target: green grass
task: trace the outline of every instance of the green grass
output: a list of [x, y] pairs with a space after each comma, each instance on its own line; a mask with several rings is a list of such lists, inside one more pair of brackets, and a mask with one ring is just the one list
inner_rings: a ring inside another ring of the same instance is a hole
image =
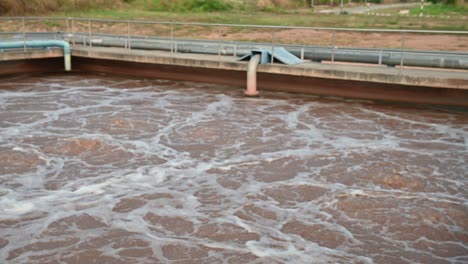
[[145, 2], [146, 8], [152, 11], [160, 11], [183, 12], [206, 12], [223, 11], [227, 11], [231, 10], [235, 7], [228, 2], [220, 0], [153, 0], [148, 2]]
[[[439, 4], [431, 4], [433, 5], [424, 6], [423, 13], [424, 15], [441, 16], [468, 16], [468, 7], [450, 5], [438, 3]], [[419, 7], [415, 8], [410, 9], [410, 14], [417, 15], [421, 12]]]
[[62, 26], [62, 25], [54, 21], [45, 21], [43, 22], [45, 26], [50, 27], [58, 27]]
[[179, 12], [150, 11], [143, 9], [130, 9], [122, 10], [100, 9], [72, 12], [63, 12], [53, 13], [54, 16], [59, 16], [82, 17], [133, 20], [145, 20], [183, 22], [221, 23], [232, 24], [250, 24], [271, 25], [325, 27], [369, 28], [415, 29], [452, 30], [468, 30], [468, 25], [467, 20], [410, 17], [394, 17], [374, 16], [352, 15], [327, 15], [300, 13], [272, 13], [260, 11], [244, 11], [235, 9], [229, 12], [193, 12], [195, 13]]
[[[440, 16], [453, 16], [454, 18], [458, 18], [464, 16], [468, 16], [468, 7], [457, 6], [438, 3], [438, 4], [425, 5], [423, 11], [423, 15]], [[391, 9], [380, 10], [379, 13], [383, 13], [395, 15], [398, 15], [400, 10], [404, 9], [406, 8], [393, 8]], [[409, 9], [411, 15], [419, 15], [420, 11], [420, 6]]]

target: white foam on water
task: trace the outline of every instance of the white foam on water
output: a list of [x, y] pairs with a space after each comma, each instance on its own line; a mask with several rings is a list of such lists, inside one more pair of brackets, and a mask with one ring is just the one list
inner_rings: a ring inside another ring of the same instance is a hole
[[0, 213], [4, 216], [18, 215], [27, 213], [32, 211], [35, 207], [33, 203], [31, 202], [25, 202], [14, 200], [12, 200], [8, 198], [4, 198], [0, 199]]
[[104, 76], [58, 76], [4, 78], [0, 84], [0, 262], [12, 263], [45, 262], [74, 262], [78, 256], [96, 250], [109, 261], [151, 263], [176, 261], [174, 254], [197, 263], [414, 263], [462, 263], [468, 253], [466, 238], [468, 149], [468, 114], [461, 112], [440, 111], [418, 107], [379, 104], [371, 102], [263, 92], [261, 99], [244, 98], [241, 91], [230, 87], [159, 80], [133, 79]]

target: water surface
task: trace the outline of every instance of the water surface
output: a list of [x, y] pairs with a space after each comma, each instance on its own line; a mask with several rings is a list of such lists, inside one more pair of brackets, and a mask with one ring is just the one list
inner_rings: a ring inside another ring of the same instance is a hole
[[0, 263], [175, 263], [468, 263], [468, 114], [413, 106], [387, 105], [372, 102], [264, 92], [261, 98], [244, 98], [239, 88], [179, 82], [86, 75], [53, 75], [41, 77], [18, 76], [0, 80]]

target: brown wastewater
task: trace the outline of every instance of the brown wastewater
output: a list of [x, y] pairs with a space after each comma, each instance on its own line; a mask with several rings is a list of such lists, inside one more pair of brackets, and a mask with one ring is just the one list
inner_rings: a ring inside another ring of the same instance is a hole
[[268, 92], [263, 91], [260, 98], [246, 98], [238, 87], [93, 75], [4, 76], [0, 81], [0, 263], [340, 263], [468, 263], [468, 113], [461, 110]]

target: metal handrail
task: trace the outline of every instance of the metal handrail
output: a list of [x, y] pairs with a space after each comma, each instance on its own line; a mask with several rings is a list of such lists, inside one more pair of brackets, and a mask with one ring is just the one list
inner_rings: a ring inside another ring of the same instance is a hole
[[[408, 33], [425, 34], [447, 34], [468, 36], [468, 31], [431, 30], [392, 29], [345, 28], [319, 27], [289, 26], [262, 25], [240, 24], [205, 23], [189, 22], [152, 21], [146, 20], [125, 20], [105, 19], [85, 18], [63, 17], [0, 17], [0, 21], [17, 20], [21, 20], [22, 28], [23, 42], [26, 43], [26, 25], [25, 21], [39, 20], [40, 21], [64, 21], [66, 25], [65, 32], [73, 34], [86, 34], [89, 46], [93, 45], [92, 39], [95, 34], [100, 35], [95, 30], [93, 33], [93, 23], [115, 23], [126, 24], [128, 33], [120, 36], [126, 36], [127, 40], [125, 44], [125, 48], [132, 49], [132, 37], [138, 37], [133, 36], [130, 29], [131, 25], [170, 25], [170, 29], [171, 53], [177, 53], [178, 38], [174, 38], [174, 26], [201, 26], [218, 28], [218, 38], [216, 39], [218, 43], [218, 59], [221, 55], [222, 43], [225, 43], [222, 36], [222, 27], [237, 27], [248, 28], [269, 29], [271, 36], [271, 49], [274, 53], [274, 47], [280, 42], [276, 42], [275, 35], [279, 30], [296, 29], [306, 30], [327, 31], [333, 33], [332, 43], [331, 48], [334, 55], [336, 48], [336, 33], [341, 31], [352, 32], [375, 32], [401, 34], [401, 47], [398, 49], [401, 54], [401, 60], [399, 64], [401, 73], [403, 69], [405, 53], [407, 51], [406, 42], [406, 36]], [[87, 30], [81, 32], [75, 30], [76, 22], [83, 22], [87, 26]], [[334, 57], [332, 55], [331, 66], [332, 71], [334, 71]], [[75, 45], [75, 38], [73, 38], [71, 44]], [[26, 51], [27, 48], [25, 43], [24, 50]], [[271, 59], [271, 65], [275, 61]], [[86, 46], [86, 41], [82, 43]]]

